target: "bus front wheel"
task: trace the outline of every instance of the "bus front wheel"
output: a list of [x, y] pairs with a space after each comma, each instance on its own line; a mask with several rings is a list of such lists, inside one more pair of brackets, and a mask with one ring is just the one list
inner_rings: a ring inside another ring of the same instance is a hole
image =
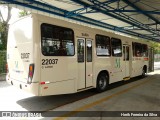
[[96, 88], [98, 92], [102, 92], [106, 90], [109, 83], [108, 80], [109, 82], [109, 77], [106, 75], [108, 74], [102, 73], [99, 75], [98, 75]]

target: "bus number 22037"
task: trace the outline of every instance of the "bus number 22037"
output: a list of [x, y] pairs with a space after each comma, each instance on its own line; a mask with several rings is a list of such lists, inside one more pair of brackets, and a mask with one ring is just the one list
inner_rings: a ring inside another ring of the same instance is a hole
[[46, 65], [57, 64], [58, 60], [59, 59], [42, 59], [42, 65]]

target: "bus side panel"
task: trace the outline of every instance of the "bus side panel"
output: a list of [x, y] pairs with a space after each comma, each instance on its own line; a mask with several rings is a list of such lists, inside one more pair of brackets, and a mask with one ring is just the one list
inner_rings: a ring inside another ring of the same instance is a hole
[[[96, 56], [93, 58], [95, 58], [94, 63], [94, 68], [93, 66], [94, 70], [94, 87], [96, 87], [97, 78], [100, 72], [103, 71], [107, 71], [109, 74], [109, 79], [110, 77], [111, 78], [110, 74], [111, 68], [111, 61], [110, 57], [106, 57]], [[111, 79], [108, 81], [111, 82], [112, 82]]]
[[123, 68], [124, 70], [123, 66], [124, 67], [122, 60], [123, 62], [123, 58], [121, 57], [111, 57], [112, 61], [111, 63], [112, 65], [111, 76], [110, 80], [111, 78], [111, 82], [109, 83], [112, 83], [123, 80], [125, 70], [124, 72]]
[[[76, 92], [76, 88], [75, 84], [77, 73], [77, 63], [76, 65], [77, 60], [75, 56], [77, 55], [75, 53], [74, 56], [50, 56], [44, 55], [43, 56], [42, 51], [40, 48], [40, 57], [41, 55], [40, 62], [40, 84], [41, 82], [40, 89], [40, 95], [43, 96], [50, 95], [63, 94], [74, 93]], [[43, 23], [46, 23], [52, 25], [57, 25], [62, 26], [61, 25], [58, 21], [50, 19], [43, 19]], [[40, 35], [39, 33], [40, 39], [40, 46], [44, 43], [41, 43], [41, 28], [42, 22], [39, 22], [39, 27]], [[42, 83], [46, 82], [45, 83], [45, 84]], [[75, 50], [75, 47], [74, 48]]]
[[[75, 92], [75, 76], [76, 64], [75, 58], [71, 58], [49, 57], [41, 55], [41, 62], [48, 61], [52, 59], [58, 59], [57, 64], [51, 65], [41, 65], [41, 82], [45, 82], [49, 84], [41, 85], [41, 94], [42, 96], [47, 95], [64, 94], [71, 93]], [[49, 88], [46, 88], [47, 87]]]
[[34, 73], [33, 80], [35, 84], [36, 84], [38, 85], [34, 88], [33, 88], [36, 92], [37, 90], [37, 96], [40, 96], [40, 81], [41, 75], [40, 77], [41, 69], [41, 60], [40, 62], [41, 56], [40, 57], [41, 52], [40, 45], [40, 41], [41, 37], [38, 35], [40, 34], [38, 20], [39, 20], [37, 16], [35, 14], [33, 17], [33, 52], [34, 56], [33, 54], [34, 68], [35, 66], [34, 70]]

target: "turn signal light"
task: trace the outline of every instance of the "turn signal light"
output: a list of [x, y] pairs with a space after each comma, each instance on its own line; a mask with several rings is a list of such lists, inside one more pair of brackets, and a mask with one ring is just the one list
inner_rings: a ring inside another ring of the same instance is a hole
[[26, 83], [31, 84], [32, 82], [34, 71], [34, 64], [30, 64], [29, 67], [28, 80], [28, 82]]

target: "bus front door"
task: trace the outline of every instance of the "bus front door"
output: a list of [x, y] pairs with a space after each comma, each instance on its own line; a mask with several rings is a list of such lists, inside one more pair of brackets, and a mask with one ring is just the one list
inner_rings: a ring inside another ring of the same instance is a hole
[[129, 78], [130, 76], [130, 56], [129, 52], [130, 54], [130, 49], [128, 45], [123, 45], [123, 54], [124, 68], [123, 70], [124, 74], [124, 78]]
[[77, 54], [78, 70], [78, 79], [77, 86], [78, 90], [87, 88], [92, 86], [93, 82], [92, 84], [92, 41], [91, 39], [79, 38], [78, 37], [77, 44]]

